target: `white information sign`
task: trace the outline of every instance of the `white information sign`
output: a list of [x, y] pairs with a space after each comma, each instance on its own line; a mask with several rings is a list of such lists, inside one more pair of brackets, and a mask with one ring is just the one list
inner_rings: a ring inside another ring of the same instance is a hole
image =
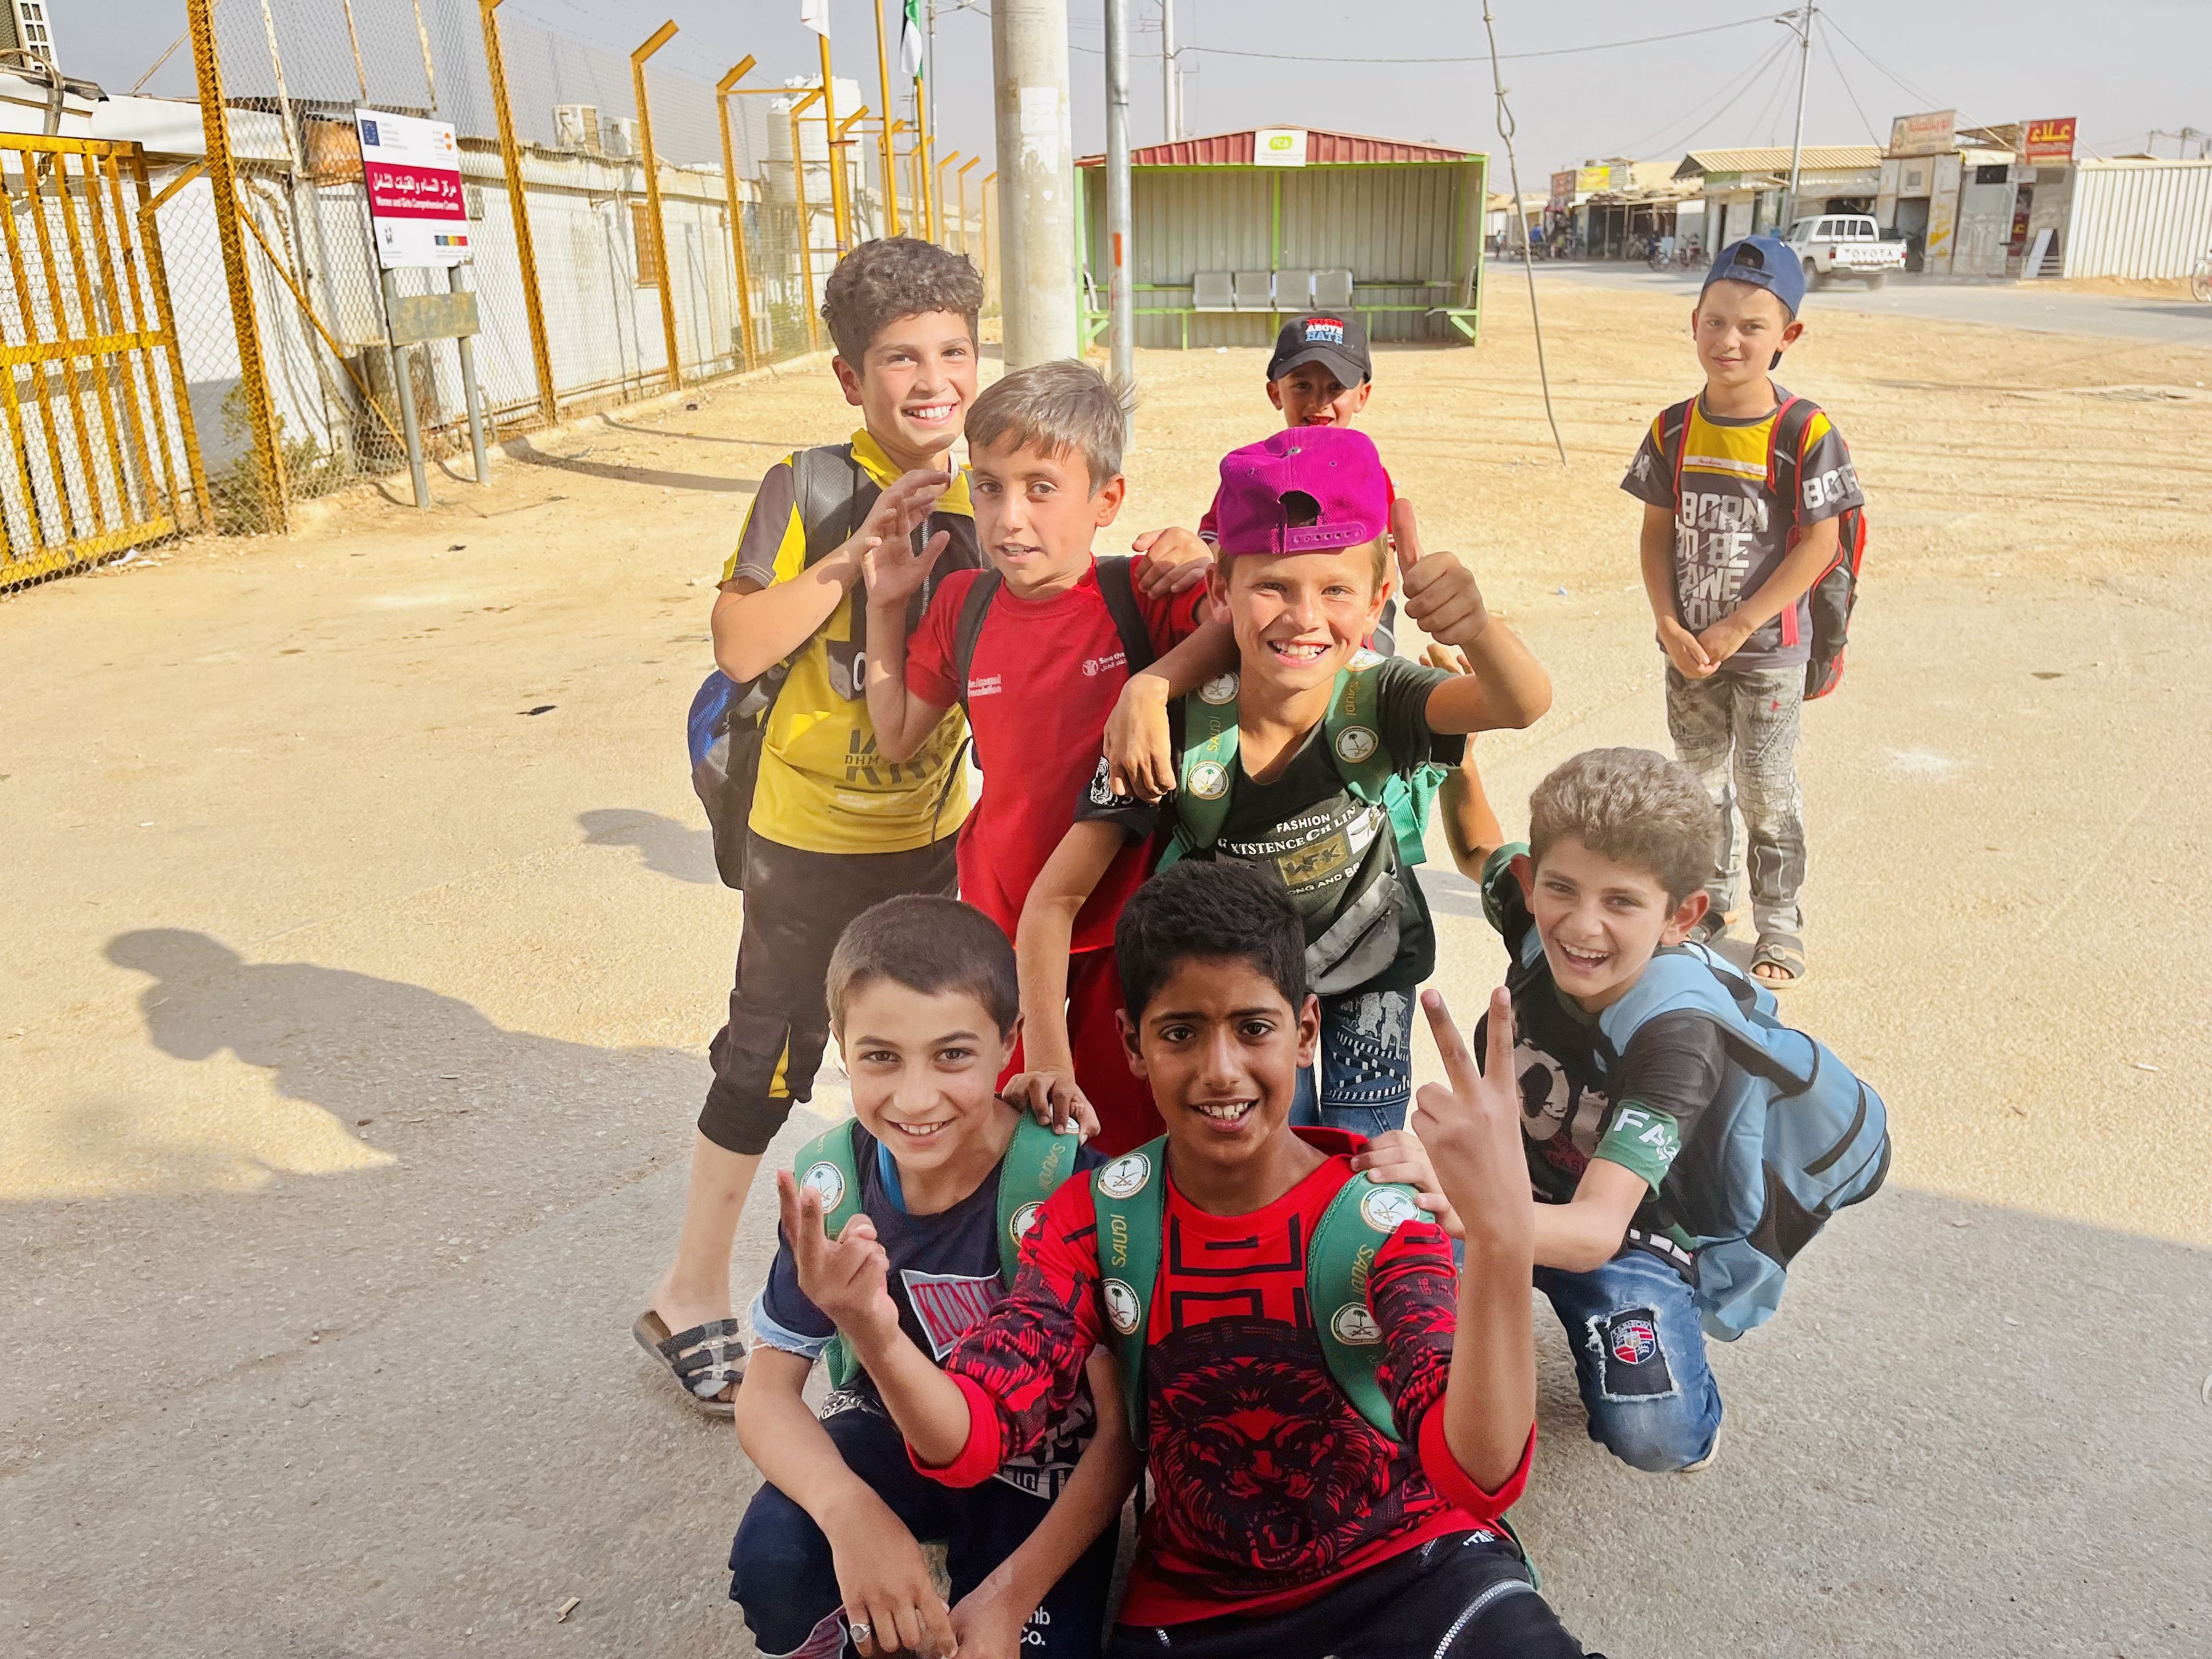
[[1307, 131], [1304, 129], [1259, 129], [1255, 132], [1254, 160], [1255, 166], [1303, 167], [1307, 163]]
[[380, 264], [384, 268], [457, 265], [471, 262], [471, 238], [454, 128], [448, 123], [357, 108], [356, 120], [362, 155], [364, 176]]

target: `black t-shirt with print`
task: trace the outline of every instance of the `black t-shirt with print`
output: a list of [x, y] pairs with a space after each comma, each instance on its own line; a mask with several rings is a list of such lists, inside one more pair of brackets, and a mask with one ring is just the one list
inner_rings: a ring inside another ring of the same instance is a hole
[[[1536, 926], [1510, 863], [1528, 848], [1516, 842], [1498, 849], [1486, 869], [1483, 885], [1486, 909], [1513, 957], [1506, 981], [1513, 999], [1516, 1039], [1515, 1061], [1532, 1187], [1539, 1202], [1568, 1202], [1594, 1158], [1621, 1164], [1644, 1180], [1650, 1191], [1631, 1224], [1688, 1243], [1664, 1184], [1682, 1148], [1692, 1141], [1724, 1080], [1728, 1053], [1715, 1021], [1695, 1012], [1662, 1013], [1643, 1023], [1616, 1060], [1594, 1017], [1560, 992], [1540, 951], [1531, 967], [1522, 963]], [[1478, 1057], [1486, 1053], [1486, 1015], [1471, 1045]]]

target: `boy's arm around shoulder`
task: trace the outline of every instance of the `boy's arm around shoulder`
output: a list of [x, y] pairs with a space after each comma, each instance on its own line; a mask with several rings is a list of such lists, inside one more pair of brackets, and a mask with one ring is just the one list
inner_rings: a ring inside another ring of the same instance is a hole
[[1232, 631], [1224, 617], [1207, 615], [1192, 633], [1127, 681], [1108, 720], [1103, 739], [1112, 793], [1148, 801], [1158, 801], [1175, 788], [1176, 778], [1169, 711], [1170, 702], [1237, 666], [1237, 652]]
[[1066, 1023], [1067, 972], [1075, 920], [1126, 842], [1122, 828], [1109, 819], [1085, 819], [1073, 823], [1030, 888], [1017, 927], [1016, 951], [1025, 1058], [1032, 1071], [1073, 1074], [1073, 1054]]

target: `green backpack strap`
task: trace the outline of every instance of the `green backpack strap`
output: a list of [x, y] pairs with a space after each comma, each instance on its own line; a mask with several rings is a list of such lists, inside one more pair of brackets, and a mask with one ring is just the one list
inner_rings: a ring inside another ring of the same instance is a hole
[[1333, 1377], [1352, 1406], [1381, 1435], [1398, 1442], [1390, 1401], [1376, 1378], [1383, 1353], [1381, 1327], [1370, 1310], [1368, 1291], [1370, 1271], [1382, 1244], [1401, 1222], [1422, 1217], [1413, 1188], [1397, 1183], [1378, 1184], [1356, 1175], [1339, 1189], [1313, 1233], [1307, 1252], [1307, 1288], [1316, 1332]]
[[1095, 1170], [1091, 1178], [1108, 1338], [1121, 1379], [1133, 1443], [1142, 1456], [1145, 1445], [1144, 1373], [1147, 1317], [1161, 1263], [1166, 1179], [1164, 1135]]
[[1354, 654], [1347, 668], [1340, 672], [1324, 724], [1323, 736], [1339, 775], [1353, 794], [1370, 805], [1383, 805], [1389, 783], [1396, 773], [1392, 757], [1386, 751], [1379, 729], [1379, 693], [1383, 658], [1364, 648]]
[[1080, 1138], [1073, 1133], [1060, 1135], [1024, 1112], [1019, 1114], [1016, 1129], [1000, 1164], [997, 1204], [998, 1247], [1002, 1285], [1011, 1289], [1016, 1274], [1020, 1242], [1034, 1224], [1043, 1204], [1072, 1172]]
[[1185, 732], [1176, 797], [1177, 842], [1184, 852], [1212, 848], [1226, 819], [1231, 788], [1238, 763], [1237, 674], [1231, 670], [1216, 677], [1184, 700]]
[[[801, 1188], [811, 1188], [825, 1200], [824, 1230], [834, 1240], [850, 1219], [860, 1211], [860, 1184], [854, 1148], [854, 1132], [859, 1125], [855, 1120], [835, 1126], [799, 1149], [793, 1164]], [[846, 1388], [860, 1369], [842, 1332], [833, 1336], [823, 1354], [832, 1388]]]

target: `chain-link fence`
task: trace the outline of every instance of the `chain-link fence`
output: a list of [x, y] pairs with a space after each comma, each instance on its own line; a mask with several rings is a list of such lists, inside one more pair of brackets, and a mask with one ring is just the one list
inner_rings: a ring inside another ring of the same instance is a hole
[[[511, 433], [599, 406], [787, 358], [827, 344], [817, 319], [822, 287], [842, 248], [896, 228], [968, 251], [989, 274], [989, 216], [975, 163], [925, 154], [912, 86], [894, 82], [887, 173], [880, 89], [839, 74], [823, 97], [818, 76], [785, 86], [756, 85], [750, 59], [730, 67], [687, 59], [683, 38], [644, 40], [629, 57], [479, 0], [189, 0], [202, 100], [221, 89], [228, 155], [153, 156], [159, 227], [217, 525], [240, 532], [282, 527], [289, 501], [405, 468], [396, 375], [405, 373], [429, 453], [451, 453], [466, 444], [465, 393], [454, 341], [393, 349], [387, 298], [470, 288], [477, 301], [475, 371], [495, 432]], [[456, 129], [472, 261], [457, 274], [420, 267], [380, 273], [365, 192], [356, 110], [447, 120]]]

